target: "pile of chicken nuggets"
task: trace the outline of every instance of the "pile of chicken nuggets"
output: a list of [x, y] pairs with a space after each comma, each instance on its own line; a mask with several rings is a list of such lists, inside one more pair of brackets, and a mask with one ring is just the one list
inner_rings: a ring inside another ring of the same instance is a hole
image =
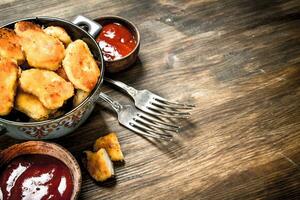
[[[25, 114], [33, 120], [38, 121], [44, 120], [55, 115], [56, 111], [64, 105], [67, 100], [73, 98], [73, 108], [78, 105], [89, 95], [96, 85], [100, 75], [100, 70], [87, 45], [84, 41], [78, 39], [73, 42], [66, 31], [61, 27], [55, 26], [51, 26], [44, 28], [34, 23], [27, 21], [22, 21], [15, 24], [14, 30], [6, 28], [0, 28], [0, 116], [8, 115], [13, 109], [15, 109]], [[26, 66], [25, 70], [22, 66]]]

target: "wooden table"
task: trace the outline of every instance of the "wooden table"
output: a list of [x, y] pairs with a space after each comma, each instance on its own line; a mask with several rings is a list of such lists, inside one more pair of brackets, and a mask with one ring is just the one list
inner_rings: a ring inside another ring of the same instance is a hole
[[[157, 144], [153, 144], [119, 125], [113, 112], [98, 105], [86, 123], [71, 135], [54, 141], [69, 149], [79, 161], [81, 151], [91, 148], [95, 138], [112, 131], [117, 132], [126, 158], [126, 165], [116, 167], [116, 180], [102, 184], [96, 184], [82, 167], [83, 181], [80, 199], [250, 199], [300, 199], [300, 30], [300, 2], [287, 0], [277, 1], [269, 0], [255, 1], [243, 0], [153, 1], [145, 0], [135, 1], [131, 0], [117, 1], [104, 0], [98, 1], [89, 0], [59, 1], [2, 0], [0, 4], [0, 14], [1, 24], [23, 17], [44, 15], [72, 19], [79, 13], [91, 18], [109, 14], [119, 15], [133, 21], [139, 28], [142, 36], [140, 56], [137, 64], [128, 70], [113, 76], [113, 78], [123, 81], [137, 88], [146, 88], [169, 99], [197, 104], [191, 119], [182, 122], [183, 128], [179, 142], [165, 146]], [[104, 86], [103, 90], [115, 98], [127, 102], [131, 101], [123, 94]], [[0, 138], [0, 149], [20, 142], [3, 135]]]

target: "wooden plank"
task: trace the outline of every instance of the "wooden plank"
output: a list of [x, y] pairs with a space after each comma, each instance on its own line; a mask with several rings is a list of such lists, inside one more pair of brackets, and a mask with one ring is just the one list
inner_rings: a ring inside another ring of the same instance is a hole
[[[97, 185], [82, 167], [83, 183], [80, 199], [299, 199], [300, 127], [300, 56], [300, 2], [288, 0], [275, 1], [269, 0], [262, 1], [228, 0], [168, 1], [164, 0], [150, 1], [145, 0], [137, 1], [130, 0], [116, 1], [103, 0], [99, 1], [87, 0], [50, 1], [6, 0], [0, 2], [1, 25], [21, 17], [48, 15], [72, 20], [79, 13], [91, 18], [109, 14], [120, 15], [136, 23], [140, 30], [142, 38], [140, 57], [136, 65], [124, 72], [111, 76], [139, 88], [146, 88], [167, 98], [197, 104], [191, 119], [183, 121], [182, 135], [179, 142], [166, 146], [151, 143], [119, 125], [113, 112], [98, 105], [89, 120], [71, 135], [54, 141], [68, 148], [80, 161], [80, 153], [91, 147], [96, 138], [111, 131], [117, 132], [126, 158], [126, 165], [116, 167], [116, 181]], [[114, 97], [126, 102], [131, 100], [121, 93], [104, 86], [103, 90]], [[0, 139], [0, 149], [22, 141], [17, 141], [2, 135]]]

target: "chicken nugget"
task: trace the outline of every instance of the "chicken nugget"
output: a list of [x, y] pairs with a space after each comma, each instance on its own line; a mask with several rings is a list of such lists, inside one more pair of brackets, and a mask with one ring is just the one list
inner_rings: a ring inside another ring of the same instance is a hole
[[110, 157], [112, 161], [123, 161], [124, 159], [123, 153], [122, 153], [120, 145], [116, 134], [115, 133], [111, 133], [109, 134], [104, 136], [97, 139], [94, 144], [94, 151], [98, 151], [100, 148], [104, 148], [106, 150]]
[[80, 89], [87, 92], [91, 92], [95, 86], [97, 82], [100, 75], [100, 70], [89, 49], [87, 44], [81, 40], [76, 40], [68, 45], [66, 51], [66, 55], [63, 61], [63, 66], [69, 80], [74, 84], [75, 88]]
[[105, 149], [99, 149], [98, 151], [94, 153], [90, 151], [85, 151], [85, 152], [87, 159], [87, 169], [90, 175], [97, 181], [104, 181], [113, 176], [114, 175], [114, 171], [113, 164], [108, 155]]
[[64, 57], [65, 51], [64, 46], [58, 39], [47, 34], [42, 30], [40, 26], [31, 22], [26, 21], [22, 21], [15, 24], [15, 31], [17, 35], [21, 38], [21, 45], [23, 50], [24, 50], [27, 61], [30, 66], [37, 68], [52, 70], [54, 71], [59, 68], [62, 61]]
[[16, 65], [16, 61], [8, 58], [1, 58], [0, 56], [0, 116], [3, 116], [9, 114], [13, 107], [15, 94], [16, 93], [17, 81], [19, 73], [19, 68], [17, 64]]
[[37, 121], [48, 119], [49, 115], [49, 114], [53, 112], [53, 110], [48, 109], [41, 103], [37, 97], [30, 94], [24, 92], [20, 90], [20, 91], [17, 92], [15, 103], [15, 108], [19, 111], [24, 113], [31, 118]]
[[38, 98], [46, 108], [51, 109], [56, 109], [62, 106], [66, 100], [74, 95], [74, 89], [71, 83], [66, 81], [61, 77], [54, 72], [46, 70], [38, 69], [31, 69], [22, 72], [19, 81], [21, 89], [26, 92], [34, 95], [38, 97]]
[[82, 91], [84, 90], [77, 89], [75, 94], [73, 98], [73, 107], [76, 107], [77, 106], [88, 97], [90, 93], [88, 92]]
[[54, 26], [50, 26], [44, 29], [44, 31], [45, 33], [58, 39], [66, 46], [68, 46], [68, 44], [72, 42], [72, 41], [70, 37], [66, 31], [62, 27]]
[[18, 64], [22, 64], [24, 62], [25, 58], [25, 57], [22, 51], [20, 43], [20, 39], [13, 30], [5, 28], [0, 28], [0, 55], [1, 57], [10, 58], [16, 60]]

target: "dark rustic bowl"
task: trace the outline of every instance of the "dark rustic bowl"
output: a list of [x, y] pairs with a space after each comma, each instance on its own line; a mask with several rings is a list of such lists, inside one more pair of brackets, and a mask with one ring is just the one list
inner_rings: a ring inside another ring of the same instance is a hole
[[129, 67], [133, 64], [134, 64], [138, 57], [139, 50], [140, 46], [140, 34], [136, 26], [130, 21], [124, 18], [117, 16], [110, 15], [108, 16], [103, 16], [95, 19], [93, 20], [103, 26], [103, 25], [115, 22], [119, 23], [123, 25], [131, 31], [135, 38], [137, 43], [136, 46], [133, 51], [126, 56], [112, 61], [105, 61], [105, 68], [106, 72], [114, 73], [117, 72], [121, 71]]
[[80, 192], [82, 179], [81, 177], [81, 173], [80, 168], [75, 158], [64, 148], [56, 144], [43, 142], [39, 141], [28, 141], [30, 142], [26, 142], [14, 145], [0, 152], [0, 169], [9, 163], [10, 161], [18, 156], [28, 154], [39, 154], [48, 155], [58, 159], [64, 163], [70, 170], [73, 180], [73, 189], [72, 198], [70, 199], [74, 200], [78, 198]]

